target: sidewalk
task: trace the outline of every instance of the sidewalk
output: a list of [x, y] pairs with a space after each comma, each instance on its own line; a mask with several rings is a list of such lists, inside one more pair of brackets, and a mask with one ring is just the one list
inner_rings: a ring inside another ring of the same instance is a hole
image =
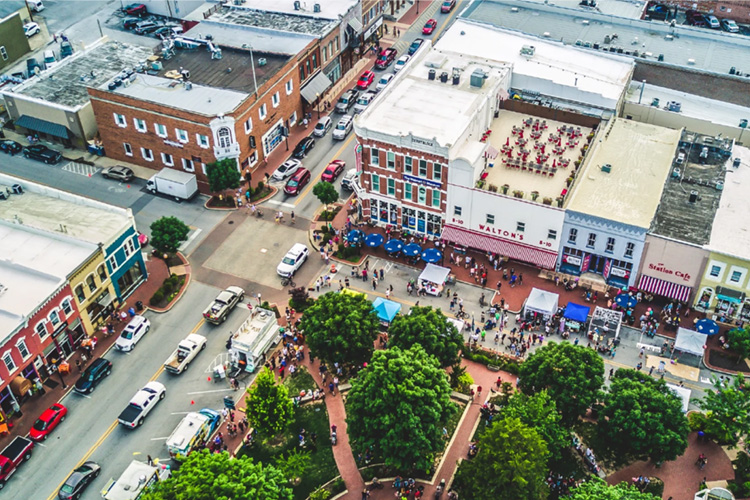
[[[5, 447], [16, 435], [26, 436], [33, 424], [42, 412], [53, 404], [59, 401], [69, 392], [73, 390], [73, 386], [79, 377], [79, 371], [76, 367], [76, 361], [81, 360], [82, 349], [78, 349], [67, 360], [71, 367], [71, 372], [64, 376], [65, 388], [60, 382], [60, 374], [53, 374], [44, 384], [45, 393], [31, 397], [20, 406], [23, 413], [20, 417], [11, 419], [13, 426], [9, 434], [0, 438], [0, 447]], [[149, 300], [154, 293], [168, 276], [166, 264], [160, 259], [146, 260], [146, 265], [149, 275], [148, 279], [139, 286], [123, 303], [119, 310], [126, 310], [130, 307], [135, 307], [136, 301], [141, 301], [147, 306]], [[110, 349], [128, 322], [128, 321], [115, 323], [115, 333], [107, 337], [97, 334], [98, 341], [92, 357], [101, 357]]]

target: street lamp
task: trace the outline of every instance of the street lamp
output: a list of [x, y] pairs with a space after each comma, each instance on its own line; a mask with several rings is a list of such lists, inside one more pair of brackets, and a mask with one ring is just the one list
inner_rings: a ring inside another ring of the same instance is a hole
[[163, 259], [166, 265], [168, 273], [168, 276], [171, 276], [171, 269], [169, 265], [168, 260], [169, 257], [167, 253], [164, 253], [163, 255]]
[[258, 95], [258, 89], [254, 64], [254, 59], [252, 46], [249, 44], [243, 44], [242, 47], [249, 50], [251, 59], [251, 66], [254, 86], [256, 99], [257, 99]]
[[317, 99], [317, 105], [318, 119], [320, 119], [320, 93], [316, 93]]

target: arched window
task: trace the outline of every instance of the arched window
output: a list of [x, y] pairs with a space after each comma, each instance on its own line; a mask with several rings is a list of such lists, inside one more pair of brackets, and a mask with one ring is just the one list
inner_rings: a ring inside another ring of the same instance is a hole
[[218, 130], [217, 136], [220, 147], [225, 148], [229, 147], [232, 143], [230, 130], [226, 127], [223, 127]]

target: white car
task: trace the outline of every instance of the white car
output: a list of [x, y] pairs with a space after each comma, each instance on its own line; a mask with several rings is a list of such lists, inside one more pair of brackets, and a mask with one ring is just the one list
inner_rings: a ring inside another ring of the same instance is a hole
[[356, 103], [354, 107], [354, 114], [362, 113], [365, 109], [375, 97], [376, 93], [373, 91], [367, 91], [360, 96]]
[[394, 69], [394, 73], [396, 73], [400, 71], [408, 62], [411, 58], [411, 56], [407, 55], [403, 55], [405, 56], [400, 57], [396, 63]]
[[332, 121], [330, 117], [326, 116], [320, 118], [313, 131], [313, 135], [317, 137], [322, 137], [331, 129], [332, 125]]
[[302, 163], [296, 159], [289, 159], [277, 168], [272, 175], [273, 179], [282, 181], [290, 177], [295, 173], [302, 167]]
[[34, 22], [30, 22], [23, 25], [24, 30], [26, 37], [30, 37], [39, 33], [40, 33], [40, 28], [38, 24]]
[[307, 259], [309, 255], [309, 250], [307, 246], [298, 242], [286, 254], [277, 268], [277, 274], [283, 277], [291, 277], [301, 266]]
[[114, 346], [116, 349], [124, 352], [128, 352], [133, 350], [135, 346], [150, 329], [150, 321], [144, 317], [136, 314], [125, 328], [116, 341]]
[[394, 74], [386, 74], [381, 77], [376, 86], [375, 91], [378, 92], [385, 88], [390, 82], [394, 77]]
[[142, 389], [138, 391], [130, 401], [128, 405], [121, 413], [117, 420], [127, 428], [132, 429], [142, 425], [146, 416], [151, 412], [158, 402], [165, 398], [166, 392], [166, 387], [161, 383], [154, 381], [149, 381]]

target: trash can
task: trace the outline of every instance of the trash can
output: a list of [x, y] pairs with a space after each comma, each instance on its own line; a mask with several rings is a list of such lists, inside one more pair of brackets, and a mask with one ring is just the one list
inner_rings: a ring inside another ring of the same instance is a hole
[[136, 302], [136, 308], [138, 312], [139, 312], [143, 311], [144, 307], [144, 306], [143, 302], [139, 300], [139, 301]]

